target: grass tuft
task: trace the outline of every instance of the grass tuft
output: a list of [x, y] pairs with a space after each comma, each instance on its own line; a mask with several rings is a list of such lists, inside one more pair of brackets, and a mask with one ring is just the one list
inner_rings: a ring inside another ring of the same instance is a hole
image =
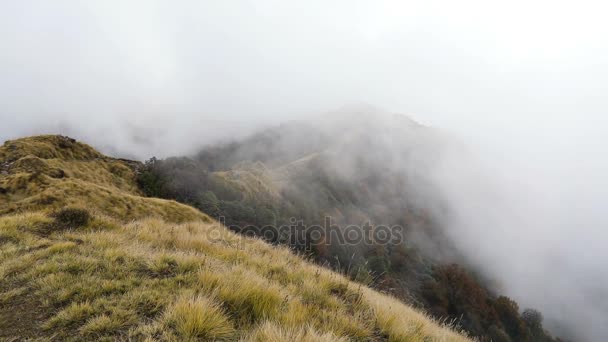
[[59, 312], [48, 321], [47, 322], [44, 327], [48, 329], [67, 327], [81, 323], [94, 314], [95, 310], [89, 301], [80, 303], [75, 302], [70, 305]]
[[219, 305], [208, 298], [200, 295], [199, 296], [185, 297], [180, 299], [167, 310], [165, 319], [168, 326], [176, 330], [177, 334], [181, 337], [190, 340], [226, 340], [234, 335], [235, 331], [230, 321]]
[[241, 342], [265, 342], [269, 341], [276, 342], [290, 342], [294, 341], [305, 342], [347, 342], [348, 339], [336, 336], [331, 333], [320, 333], [308, 325], [298, 329], [286, 329], [274, 323], [266, 321], [254, 330], [250, 336], [241, 340]]

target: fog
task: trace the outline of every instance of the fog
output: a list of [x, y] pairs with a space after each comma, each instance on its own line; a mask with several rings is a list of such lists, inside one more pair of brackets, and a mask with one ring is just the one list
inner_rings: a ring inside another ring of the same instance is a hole
[[344, 105], [367, 103], [407, 116], [449, 134], [467, 147], [467, 158], [455, 151], [433, 175], [456, 210], [446, 221], [455, 242], [469, 252], [471, 261], [499, 280], [504, 292], [524, 305], [540, 309], [556, 332], [563, 326], [582, 339], [599, 341], [608, 338], [608, 254], [605, 250], [608, 194], [608, 137], [608, 28], [605, 4], [588, 2], [388, 1], [311, 1], [296, 3], [281, 1], [180, 1], [23, 1], [0, 3], [0, 140], [41, 133], [62, 133], [81, 139], [108, 153], [140, 159], [190, 153], [205, 144], [241, 136], [259, 128], [292, 119], [316, 116]]

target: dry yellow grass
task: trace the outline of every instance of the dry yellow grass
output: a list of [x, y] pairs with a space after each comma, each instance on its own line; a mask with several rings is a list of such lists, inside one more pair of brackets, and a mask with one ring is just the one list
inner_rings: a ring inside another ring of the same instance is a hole
[[88, 145], [76, 142], [66, 137], [54, 136], [39, 136], [29, 138], [7, 141], [0, 149], [0, 214], [6, 214], [39, 210], [50, 211], [67, 206], [87, 207], [94, 212], [110, 216], [123, 221], [153, 216], [161, 217], [173, 222], [181, 222], [201, 219], [210, 220], [207, 216], [195, 209], [172, 201], [142, 197], [135, 182], [135, 169], [139, 166], [137, 162], [126, 161], [103, 156]]
[[[62, 167], [69, 177], [55, 178], [42, 174], [48, 185], [24, 183], [27, 190], [5, 186], [19, 177], [30, 177], [36, 170], [13, 172], [0, 176], [4, 190], [2, 208], [10, 212], [0, 217], [0, 339], [114, 340], [175, 341], [189, 340], [270, 341], [467, 341], [464, 337], [393, 298], [352, 282], [340, 275], [305, 261], [288, 250], [234, 234], [191, 208], [173, 202], [139, 197], [133, 181], [132, 169], [124, 162], [105, 157], [86, 165], [87, 173], [82, 160], [72, 159], [46, 149], [44, 153], [52, 159], [37, 157], [51, 167]], [[91, 212], [94, 217], [81, 226], [59, 225], [50, 214], [62, 206], [75, 204]], [[31, 200], [41, 192], [55, 191], [60, 205], [54, 202], [46, 205]], [[114, 180], [108, 168], [115, 162], [124, 165], [122, 180]], [[70, 191], [69, 182], [79, 182], [88, 192]], [[73, 152], [65, 154], [90, 156], [92, 152], [85, 149], [82, 153]], [[6, 158], [6, 145], [0, 149], [0, 157]], [[28, 151], [24, 157], [36, 156], [35, 151]], [[125, 201], [131, 208], [113, 202]], [[23, 191], [16, 199], [15, 191]], [[107, 195], [98, 194], [108, 189]]]

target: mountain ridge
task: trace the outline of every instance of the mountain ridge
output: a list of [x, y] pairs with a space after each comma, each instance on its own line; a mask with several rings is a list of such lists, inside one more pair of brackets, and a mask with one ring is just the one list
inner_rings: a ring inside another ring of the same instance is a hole
[[[194, 206], [213, 217], [221, 217], [232, 231], [248, 234], [255, 231], [273, 244], [285, 244], [296, 250], [310, 253], [315, 261], [339, 269], [352, 279], [392, 293], [407, 302], [422, 308], [437, 318], [454, 320], [465, 330], [484, 341], [555, 341], [542, 327], [540, 313], [532, 309], [521, 310], [516, 302], [498, 292], [497, 287], [466, 260], [463, 254], [448, 236], [450, 205], [432, 175], [446, 153], [453, 158], [452, 141], [441, 133], [397, 115], [383, 115], [384, 121], [366, 113], [344, 123], [334, 117], [328, 119], [329, 123], [294, 121], [266, 129], [243, 139], [207, 147], [189, 157], [175, 157], [147, 162], [141, 181], [148, 195], [174, 199]], [[343, 233], [354, 227], [360, 230], [369, 222], [373, 232], [380, 227], [399, 227], [405, 233], [398, 243], [385, 244], [377, 241], [353, 243], [328, 243], [332, 225]], [[286, 234], [264, 234], [264, 227], [289, 227], [292, 222], [302, 222], [305, 227], [325, 227], [318, 238], [307, 234], [304, 243], [298, 243], [297, 236], [310, 233], [282, 229]], [[343, 132], [335, 128], [347, 127]]]
[[194, 208], [169, 200], [142, 197], [136, 182], [139, 163], [106, 157], [88, 146], [62, 136], [39, 136], [6, 142], [0, 149], [0, 188], [0, 245], [0, 338], [13, 339], [115, 340], [119, 339], [152, 340], [331, 341], [362, 340], [389, 341], [424, 340], [467, 341], [466, 337], [432, 321], [423, 314], [391, 297], [350, 281], [341, 275], [310, 263], [283, 247], [272, 246], [259, 240], [236, 235]]

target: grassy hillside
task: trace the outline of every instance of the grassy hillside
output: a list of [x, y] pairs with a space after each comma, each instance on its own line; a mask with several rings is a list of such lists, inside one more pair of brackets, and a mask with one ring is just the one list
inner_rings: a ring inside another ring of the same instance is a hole
[[105, 157], [86, 145], [58, 136], [42, 136], [6, 142], [0, 150], [0, 339], [19, 340], [27, 338], [87, 340], [120, 339], [147, 340], [336, 341], [358, 340], [395, 341], [466, 341], [465, 337], [432, 321], [425, 316], [391, 297], [349, 281], [342, 276], [308, 262], [285, 249], [234, 234], [191, 207], [171, 201], [141, 197], [135, 185], [137, 163]]
[[78, 143], [72, 139], [60, 136], [40, 136], [6, 142], [0, 149], [0, 215], [27, 211], [50, 210], [64, 207], [68, 205], [85, 206], [104, 215], [108, 215], [123, 221], [151, 216], [162, 217], [175, 222], [207, 218], [195, 209], [170, 201], [140, 197], [135, 182], [135, 171], [140, 165], [136, 162], [115, 159], [104, 156], [86, 144]]

